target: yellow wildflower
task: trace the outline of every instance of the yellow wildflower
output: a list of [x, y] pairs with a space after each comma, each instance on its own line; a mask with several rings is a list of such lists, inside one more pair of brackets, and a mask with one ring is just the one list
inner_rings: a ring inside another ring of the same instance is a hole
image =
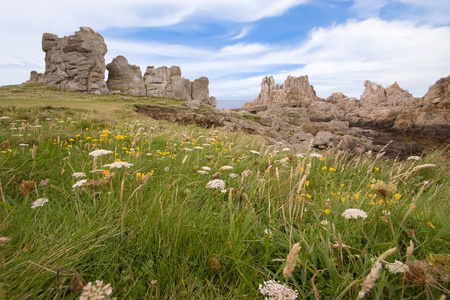
[[331, 213], [330, 212], [330, 208], [329, 210], [328, 208], [323, 211], [327, 214]]
[[427, 222], [427, 223], [430, 227], [434, 229], [435, 228], [434, 224], [430, 221]]
[[403, 196], [401, 194], [397, 193], [393, 196], [395, 196], [395, 198], [399, 199]]

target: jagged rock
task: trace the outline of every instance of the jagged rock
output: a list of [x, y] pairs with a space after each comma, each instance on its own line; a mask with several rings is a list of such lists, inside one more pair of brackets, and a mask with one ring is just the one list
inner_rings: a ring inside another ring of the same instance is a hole
[[146, 92], [147, 96], [160, 97], [166, 97], [172, 90], [171, 85], [169, 88], [170, 73], [169, 68], [165, 66], [157, 68], [153, 66], [148, 66], [144, 75], [144, 81], [146, 88]]
[[124, 94], [129, 94], [135, 96], [145, 96], [146, 92], [143, 79], [141, 70], [138, 66], [129, 64], [127, 59], [123, 56], [117, 56], [106, 67], [109, 72], [108, 79], [106, 82], [108, 89], [113, 92], [117, 91]]
[[44, 74], [42, 73], [38, 73], [38, 72], [34, 70], [30, 72], [30, 79], [26, 82], [29, 83], [43, 83], [44, 81]]
[[319, 148], [326, 148], [330, 144], [332, 137], [333, 139], [333, 135], [331, 132], [325, 131], [321, 131], [317, 133], [317, 135], [313, 138], [313, 142], [312, 143], [314, 147]]
[[450, 76], [439, 79], [436, 83], [429, 88], [428, 91], [423, 98], [422, 103], [425, 106], [442, 109], [450, 109]]
[[61, 38], [54, 34], [48, 33], [44, 33], [42, 39], [42, 49], [46, 54], [45, 58], [46, 66], [44, 81], [46, 85], [52, 86], [71, 91], [84, 91], [98, 93], [107, 93], [108, 89], [105, 82], [105, 62], [104, 57], [107, 51], [107, 47], [102, 36], [88, 27], [80, 27], [80, 30], [73, 35]]
[[277, 103], [292, 102], [301, 102], [301, 107], [308, 107], [311, 102], [318, 99], [313, 87], [309, 83], [308, 76], [300, 76], [298, 77], [288, 76], [283, 85], [276, 84], [272, 76], [268, 77], [264, 77], [261, 84], [261, 91], [257, 98], [251, 103], [246, 103], [244, 106], [268, 105]]

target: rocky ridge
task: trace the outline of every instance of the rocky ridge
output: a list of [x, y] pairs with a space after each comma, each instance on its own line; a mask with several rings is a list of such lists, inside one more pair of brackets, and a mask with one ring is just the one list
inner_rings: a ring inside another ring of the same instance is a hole
[[[164, 67], [155, 68], [149, 65], [143, 77], [139, 66], [129, 64], [127, 59], [123, 56], [119, 55], [110, 63], [106, 65], [104, 56], [107, 52], [107, 45], [101, 35], [88, 27], [80, 27], [80, 30], [69, 36], [60, 38], [56, 34], [44, 33], [42, 39], [42, 48], [45, 53], [45, 73], [40, 73], [32, 70], [28, 82], [34, 83], [41, 82], [47, 85], [70, 91], [100, 93], [98, 94], [117, 93], [127, 94], [135, 96], [150, 96], [179, 99], [186, 99], [194, 108], [203, 105], [214, 106], [218, 103], [215, 98], [209, 96], [209, 81], [207, 77], [200, 77], [192, 82], [188, 79], [182, 78], [180, 66]], [[108, 77], [105, 82], [105, 73], [108, 69]]]

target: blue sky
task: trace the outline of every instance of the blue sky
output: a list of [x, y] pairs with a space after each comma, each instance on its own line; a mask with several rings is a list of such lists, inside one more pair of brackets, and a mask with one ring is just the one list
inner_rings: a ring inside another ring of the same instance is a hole
[[44, 71], [44, 53], [41, 49], [42, 33], [49, 32], [64, 36], [71, 35], [81, 26], [88, 26], [103, 35], [108, 46], [107, 63], [118, 55], [124, 55], [131, 64], [139, 65], [144, 74], [146, 66], [181, 66], [183, 76], [192, 80], [205, 75], [210, 79], [210, 94], [218, 97], [219, 107], [237, 106], [242, 102], [253, 100], [259, 93], [261, 80], [265, 76], [274, 76], [277, 83], [283, 83], [288, 75], [299, 76], [307, 74], [319, 97], [325, 98], [334, 92], [342, 92], [347, 95], [359, 98], [364, 89], [364, 80], [370, 80], [386, 87], [396, 81], [416, 97], [422, 97], [430, 85], [440, 78], [450, 76], [450, 1], [446, 0], [272, 0], [196, 0], [186, 1], [174, 0], [156, 1], [134, 0], [80, 0], [75, 2], [17, 0], [4, 3], [0, 12], [0, 38], [3, 42], [0, 48], [0, 85], [20, 83], [28, 79], [30, 70]]

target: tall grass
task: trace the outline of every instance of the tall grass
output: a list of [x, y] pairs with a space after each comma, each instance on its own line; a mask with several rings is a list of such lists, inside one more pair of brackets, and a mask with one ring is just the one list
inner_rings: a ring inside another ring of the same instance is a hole
[[[0, 299], [77, 299], [82, 292], [71, 289], [70, 281], [76, 273], [90, 283], [100, 279], [114, 288], [111, 297], [125, 299], [263, 299], [258, 286], [272, 279], [296, 291], [301, 299], [356, 299], [376, 260], [382, 265], [379, 275], [365, 297], [376, 299], [436, 299], [448, 293], [450, 224], [448, 202], [450, 176], [448, 154], [443, 150], [424, 155], [420, 161], [387, 159], [382, 155], [320, 152], [322, 157], [266, 145], [259, 138], [238, 133], [158, 122], [127, 112], [101, 116], [97, 113], [78, 109], [57, 110], [52, 107], [23, 109], [1, 107], [0, 112], [0, 192], [0, 236], [12, 239], [0, 245]], [[416, 280], [417, 266], [408, 273], [393, 274], [384, 267], [396, 260], [406, 263], [410, 240], [415, 246], [407, 262], [420, 262], [428, 280]], [[364, 211], [368, 218], [346, 219], [341, 213], [350, 208]], [[292, 275], [285, 277], [286, 257], [297, 242], [301, 248], [299, 253], [288, 258]], [[225, 189], [205, 188], [212, 177], [225, 181]], [[131, 163], [129, 168], [108, 168], [103, 166], [117, 161]], [[88, 154], [97, 149], [113, 151], [95, 159]], [[40, 197], [49, 199], [42, 207], [32, 209], [31, 204]], [[383, 252], [395, 247], [399, 249], [387, 258], [377, 260]], [[82, 186], [72, 187], [79, 179], [87, 180]], [[75, 172], [86, 173], [84, 178], [73, 178]], [[219, 169], [229, 165], [233, 170]]]

